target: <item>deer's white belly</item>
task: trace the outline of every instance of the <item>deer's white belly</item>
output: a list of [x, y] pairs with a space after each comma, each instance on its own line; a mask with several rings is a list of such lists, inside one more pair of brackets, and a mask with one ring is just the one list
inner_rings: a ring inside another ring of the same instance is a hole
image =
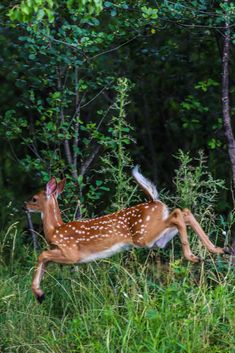
[[85, 263], [94, 261], [98, 259], [102, 259], [105, 258], [110, 257], [114, 254], [126, 249], [130, 248], [130, 245], [126, 243], [118, 243], [105, 250], [95, 253], [89, 254], [80, 260], [79, 263]]
[[160, 248], [164, 248], [169, 241], [178, 233], [178, 229], [175, 227], [171, 227], [173, 228], [166, 228], [162, 233], [158, 234], [158, 235], [154, 241], [149, 244], [148, 243], [148, 247], [154, 247], [156, 246]]

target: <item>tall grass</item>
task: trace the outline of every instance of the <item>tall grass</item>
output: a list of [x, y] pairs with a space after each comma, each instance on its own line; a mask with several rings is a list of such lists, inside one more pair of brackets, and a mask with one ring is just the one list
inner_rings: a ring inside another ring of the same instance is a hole
[[218, 269], [217, 262], [222, 260], [208, 259], [206, 263], [194, 266], [188, 264], [179, 258], [168, 264], [161, 264], [155, 252], [138, 251], [134, 250], [130, 256], [121, 255], [91, 264], [78, 266], [76, 271], [70, 268], [51, 264], [42, 284], [47, 296], [45, 301], [41, 306], [36, 302], [31, 293], [31, 282], [33, 263], [26, 253], [21, 253], [22, 258], [15, 261], [15, 267], [1, 266], [0, 291], [0, 352], [32, 353], [37, 352], [80, 353], [111, 353], [118, 352], [122, 353], [191, 352], [222, 352], [226, 353], [234, 352], [235, 307], [234, 303], [235, 291], [234, 271], [226, 262]]

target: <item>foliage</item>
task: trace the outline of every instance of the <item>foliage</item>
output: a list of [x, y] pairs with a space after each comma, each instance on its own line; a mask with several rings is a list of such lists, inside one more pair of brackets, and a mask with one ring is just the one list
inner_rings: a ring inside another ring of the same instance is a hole
[[132, 200], [135, 188], [131, 180], [132, 179], [129, 175], [132, 164], [133, 164], [129, 153], [126, 148], [127, 145], [131, 144], [132, 140], [130, 133], [133, 129], [126, 121], [126, 107], [128, 104], [128, 92], [130, 89], [131, 83], [125, 78], [120, 78], [117, 82], [117, 96], [112, 107], [113, 114], [108, 127], [109, 136], [106, 138], [105, 143], [107, 150], [106, 154], [101, 159], [101, 166], [100, 173], [106, 176], [106, 180], [105, 181], [106, 185], [110, 185], [109, 190], [114, 188], [114, 192], [111, 205], [110, 204], [111, 210], [117, 210], [128, 206]]
[[[208, 170], [206, 158], [203, 151], [199, 151], [198, 156], [193, 158], [187, 153], [185, 153], [181, 149], [176, 156], [179, 163], [178, 169], [175, 172], [175, 176], [173, 180], [176, 189], [172, 195], [167, 192], [162, 196], [164, 201], [173, 208], [189, 208], [199, 221], [204, 230], [215, 242], [219, 241], [222, 247], [226, 246], [230, 234], [234, 216], [232, 211], [224, 218], [216, 214], [215, 208], [219, 208], [217, 204], [220, 192], [225, 189], [224, 180], [214, 178]], [[189, 227], [189, 234], [192, 235], [192, 247], [193, 251], [199, 251], [202, 258], [205, 256], [205, 249], [201, 245], [198, 249], [198, 239]], [[177, 250], [181, 246], [179, 241], [177, 241]], [[173, 248], [176, 244], [174, 242]]]
[[[105, 66], [100, 58], [112, 47], [118, 47], [121, 40], [130, 41], [152, 19], [145, 17], [127, 19], [129, 6], [124, 2], [117, 6], [110, 2], [94, 1], [69, 1], [57, 3], [52, 1], [34, 1], [22, 1], [10, 10], [9, 14], [19, 31], [18, 41], [15, 46], [15, 53], [12, 58], [14, 63], [13, 78], [16, 87], [19, 92], [14, 108], [6, 109], [1, 124], [0, 133], [9, 142], [14, 153], [18, 156], [18, 150], [23, 152], [18, 159], [20, 171], [30, 173], [33, 178], [40, 179], [40, 183], [44, 184], [52, 174], [58, 177], [66, 176], [68, 193], [65, 205], [68, 210], [67, 214], [70, 218], [79, 198], [82, 205], [79, 214], [87, 215], [89, 204], [98, 201], [102, 193], [100, 189], [105, 188], [103, 180], [90, 181], [89, 170], [93, 162], [104, 146], [107, 134], [106, 124], [113, 101], [108, 97], [116, 92], [114, 84], [118, 76], [114, 63], [108, 59], [104, 59], [110, 64]], [[110, 15], [111, 19], [107, 26], [103, 25]], [[143, 2], [133, 5], [137, 9]], [[119, 16], [114, 19], [118, 10]], [[100, 99], [107, 96], [106, 100]], [[101, 11], [104, 5], [105, 11]]]
[[[23, 0], [17, 5], [15, 5], [9, 10], [8, 15], [12, 21], [26, 22], [30, 22], [33, 20], [39, 21], [45, 20], [52, 24], [55, 20], [55, 11], [58, 6], [58, 2], [51, 0]], [[103, 0], [67, 0], [66, 3], [67, 8], [76, 15], [80, 16], [85, 14], [89, 18], [90, 15], [98, 15], [102, 11], [103, 7]]]
[[[3, 204], [7, 205], [13, 198], [21, 203], [26, 196], [16, 191], [19, 179], [28, 195], [36, 185], [43, 184], [53, 174], [58, 177], [67, 176], [69, 192], [66, 208], [70, 206], [72, 214], [79, 198], [83, 206], [82, 215], [91, 214], [93, 204], [105, 196], [97, 184], [103, 187], [106, 179], [91, 171], [91, 166], [99, 170], [101, 156], [104, 149], [106, 137], [111, 135], [108, 130], [115, 93], [117, 77], [127, 77], [134, 84], [130, 98], [133, 103], [128, 110], [127, 124], [137, 126], [133, 135], [137, 146], [125, 145], [132, 159], [137, 161], [163, 185], [169, 188], [176, 164], [171, 156], [180, 148], [193, 154], [200, 149], [206, 150], [210, 170], [216, 177], [225, 179], [229, 190], [229, 174], [224, 164], [228, 165], [220, 108], [220, 58], [217, 51], [222, 39], [212, 31], [223, 22], [225, 13], [234, 16], [231, 3], [228, 8], [221, 3], [215, 4], [198, 1], [189, 4], [184, 1], [173, 3], [165, 1], [158, 5], [141, 0], [133, 2], [128, 0], [117, 3], [112, 1], [71, 1], [23, 0], [10, 4], [3, 1], [0, 14], [4, 24], [1, 34], [3, 84], [1, 88], [2, 123], [0, 133], [4, 139], [0, 146], [4, 153], [1, 161], [12, 184], [10, 188], [4, 182]], [[228, 192], [223, 192], [224, 211], [229, 209]]]
[[40, 21], [44, 18], [46, 18], [49, 22], [53, 22], [54, 20], [54, 15], [53, 8], [56, 4], [51, 0], [23, 0], [17, 5], [10, 9], [8, 14], [10, 18], [12, 21], [16, 20], [22, 22], [27, 22], [31, 20], [33, 15], [36, 13], [36, 20]]
[[198, 208], [201, 214], [205, 213], [206, 210], [213, 210], [216, 204], [220, 190], [224, 188], [224, 180], [217, 180], [213, 178], [206, 165], [206, 158], [202, 150], [199, 152], [198, 156], [193, 159], [190, 157], [189, 153], [184, 153], [183, 151], [179, 151], [178, 155], [176, 157], [180, 164], [179, 168], [176, 172], [176, 176], [174, 180], [176, 188], [175, 206], [182, 208], [190, 208], [194, 213]]

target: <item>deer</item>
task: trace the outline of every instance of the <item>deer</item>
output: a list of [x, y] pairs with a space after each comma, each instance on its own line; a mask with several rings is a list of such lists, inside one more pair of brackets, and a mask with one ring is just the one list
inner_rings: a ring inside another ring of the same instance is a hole
[[42, 220], [44, 233], [49, 249], [44, 251], [39, 255], [32, 283], [32, 291], [40, 304], [45, 299], [45, 295], [40, 286], [45, 271], [46, 265], [50, 262], [69, 265], [86, 263], [109, 257], [123, 250], [134, 248], [147, 248], [151, 249], [155, 247], [164, 248], [173, 237], [178, 233], [181, 242], [183, 254], [186, 259], [193, 263], [199, 262], [200, 258], [192, 253], [189, 242], [187, 232], [187, 226], [190, 226], [204, 246], [213, 254], [221, 254], [225, 253], [225, 249], [215, 246], [210, 240], [194, 216], [189, 209], [182, 209], [177, 208], [170, 212], [166, 204], [159, 200], [159, 194], [155, 185], [149, 180], [141, 174], [138, 165], [132, 170], [132, 174], [137, 183], [143, 190], [148, 197], [149, 201], [108, 214], [95, 218], [88, 219], [74, 220], [64, 223], [62, 219], [58, 203], [57, 197], [64, 189], [66, 179], [57, 182], [55, 176], [50, 179], [43, 190], [34, 195], [31, 200], [25, 203], [25, 208], [30, 212], [40, 212]]

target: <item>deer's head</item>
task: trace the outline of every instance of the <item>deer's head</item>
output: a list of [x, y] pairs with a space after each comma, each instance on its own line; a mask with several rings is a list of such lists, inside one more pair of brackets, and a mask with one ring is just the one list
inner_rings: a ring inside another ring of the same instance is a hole
[[53, 200], [57, 199], [58, 195], [63, 191], [65, 184], [66, 180], [65, 178], [61, 181], [57, 183], [56, 178], [52, 177], [48, 183], [46, 185], [45, 189], [40, 191], [32, 197], [30, 201], [26, 202], [25, 203], [25, 207], [27, 211], [32, 212], [44, 212], [45, 208], [53, 202]]

